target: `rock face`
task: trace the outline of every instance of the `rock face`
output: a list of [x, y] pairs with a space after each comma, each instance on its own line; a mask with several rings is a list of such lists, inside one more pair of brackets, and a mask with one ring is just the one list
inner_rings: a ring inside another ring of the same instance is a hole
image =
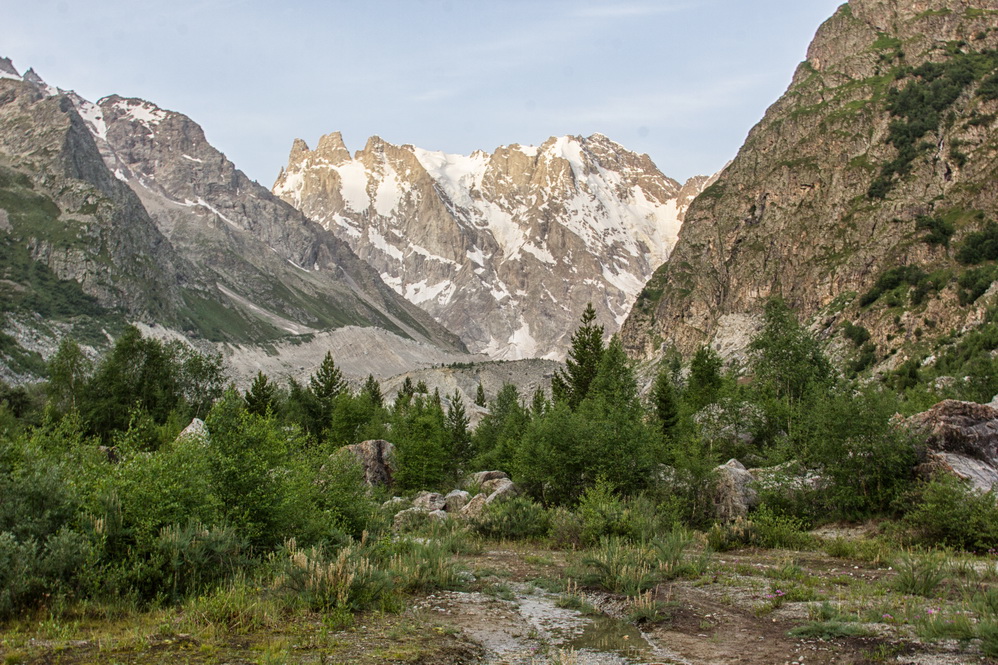
[[927, 411], [908, 418], [908, 425], [924, 437], [927, 461], [919, 469], [925, 474], [944, 472], [969, 481], [976, 489], [987, 491], [998, 485], [998, 411], [993, 406], [952, 400], [945, 400]]
[[[389, 287], [348, 245], [242, 174], [225, 156], [208, 144], [200, 127], [187, 117], [142, 100], [110, 96], [95, 104], [45, 83], [32, 71], [21, 77], [7, 60], [0, 72], [0, 193], [3, 206], [0, 240], [9, 238], [18, 255], [11, 265], [34, 262], [56, 279], [30, 282], [18, 274], [6, 276], [0, 288], [6, 300], [24, 300], [27, 292], [44, 301], [58, 297], [57, 313], [68, 317], [83, 314], [101, 318], [97, 329], [115, 330], [112, 319], [144, 322], [203, 344], [266, 345], [291, 336], [304, 341], [317, 334], [347, 326], [377, 327], [403, 339], [452, 353], [465, 351], [459, 339]], [[301, 368], [316, 366], [326, 351], [316, 347], [314, 358], [302, 358]], [[18, 308], [6, 316], [4, 328], [12, 331]], [[51, 295], [36, 292], [62, 279]], [[80, 289], [81, 295], [66, 296], [66, 289]], [[23, 314], [33, 314], [26, 303]]]
[[354, 455], [363, 466], [366, 484], [372, 486], [391, 486], [393, 482], [393, 469], [394, 445], [386, 440], [368, 440], [360, 443], [346, 446], [342, 448]]
[[[993, 11], [963, 0], [851, 0], [820, 28], [787, 92], [752, 130], [735, 159], [689, 207], [674, 251], [644, 289], [621, 332], [630, 354], [653, 360], [672, 344], [688, 355], [703, 343], [745, 345], [768, 297], [779, 295], [819, 330], [831, 336], [845, 320], [868, 328], [878, 361], [904, 362], [917, 338], [925, 341], [980, 320], [982, 300], [969, 307], [959, 304], [981, 296], [960, 286], [955, 278], [970, 270], [953, 258], [968, 234], [998, 216], [998, 195], [992, 184], [998, 174], [994, 143], [998, 129], [998, 96], [991, 93], [998, 40]], [[967, 80], [956, 73], [971, 64], [978, 70]], [[949, 271], [944, 279], [929, 276], [936, 271]], [[939, 81], [955, 82], [947, 93]], [[880, 282], [882, 298], [872, 288]]]
[[375, 136], [352, 157], [339, 133], [323, 136], [313, 151], [301, 140], [294, 141], [287, 168], [282, 170], [272, 191], [336, 234], [379, 271], [384, 281], [460, 336], [471, 350], [499, 359], [538, 357], [561, 359], [566, 352], [568, 340], [587, 302], [592, 301], [608, 332], [617, 330], [649, 275], [669, 255], [689, 200], [707, 184], [707, 177], [696, 177], [683, 185], [662, 175], [647, 156], [633, 153], [603, 136], [551, 138], [540, 147], [513, 145], [465, 156], [392, 145]]

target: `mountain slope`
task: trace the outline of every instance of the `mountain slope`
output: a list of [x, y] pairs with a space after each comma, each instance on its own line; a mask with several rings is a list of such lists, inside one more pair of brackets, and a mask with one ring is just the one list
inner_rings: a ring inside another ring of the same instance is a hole
[[[120, 326], [126, 319], [158, 325], [202, 341], [251, 344], [348, 326], [376, 326], [392, 333], [395, 339], [409, 338], [461, 356], [461, 341], [396, 293], [346, 245], [244, 175], [206, 141], [201, 128], [184, 115], [163, 110], [147, 102], [112, 96], [94, 104], [46, 84], [30, 70], [22, 78], [6, 59], [0, 62], [0, 239], [5, 249], [1, 287], [20, 297], [19, 306], [12, 297], [5, 302], [7, 329], [26, 341], [25, 327], [39, 329], [23, 318], [37, 312], [40, 288], [69, 293], [89, 310], [64, 312], [68, 328], [80, 323], [78, 314], [100, 319], [92, 327]], [[50, 347], [69, 329], [46, 329]], [[36, 277], [39, 270], [47, 271], [45, 281]]]
[[890, 367], [909, 357], [921, 357], [941, 335], [979, 322], [989, 300], [980, 296], [996, 275], [992, 262], [976, 268], [958, 260], [963, 247], [980, 241], [976, 233], [998, 216], [998, 199], [992, 184], [998, 176], [998, 56], [998, 11], [984, 3], [959, 0], [904, 2], [896, 0], [852, 0], [821, 26], [789, 88], [751, 132], [737, 157], [691, 205], [674, 252], [648, 283], [621, 332], [632, 356], [655, 359], [670, 344], [688, 353], [707, 341], [734, 353], [745, 346], [768, 296], [781, 296], [828, 338], [839, 339], [844, 322], [868, 329], [872, 336], [867, 348]]
[[581, 310], [592, 300], [602, 324], [615, 332], [647, 277], [665, 259], [674, 242], [688, 201], [704, 186], [705, 178], [694, 178], [684, 186], [662, 175], [647, 156], [631, 153], [603, 136], [552, 138], [539, 147], [512, 145], [464, 157], [391, 144], [374, 137], [352, 157], [337, 132], [323, 137], [314, 151], [297, 139], [272, 191], [336, 234], [379, 271], [386, 282], [462, 338], [471, 349], [497, 358], [562, 357]]

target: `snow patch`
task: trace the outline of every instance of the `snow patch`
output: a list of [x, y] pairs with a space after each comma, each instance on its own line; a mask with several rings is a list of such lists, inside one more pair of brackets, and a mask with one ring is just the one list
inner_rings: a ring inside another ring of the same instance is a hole
[[417, 283], [410, 284], [405, 288], [404, 297], [411, 302], [415, 304], [420, 305], [427, 302], [434, 301], [440, 304], [446, 304], [450, 301], [456, 290], [455, 284], [448, 280], [444, 280], [432, 286], [428, 286], [426, 278]]
[[89, 129], [94, 136], [105, 141], [107, 140], [107, 126], [104, 119], [102, 110], [96, 105], [88, 101], [81, 99], [76, 106], [77, 111], [88, 126]]
[[141, 124], [150, 129], [166, 119], [167, 112], [148, 102], [137, 100], [121, 100], [115, 103], [114, 107], [122, 112], [125, 119], [132, 120]]
[[542, 262], [551, 265], [556, 265], [557, 261], [548, 249], [544, 247], [540, 247], [531, 243], [526, 243], [521, 247], [524, 251], [532, 255]]
[[486, 153], [478, 151], [469, 156], [458, 155], [427, 151], [419, 148], [412, 148], [413, 152], [422, 166], [435, 181], [440, 189], [453, 204], [467, 209], [475, 205], [469, 190], [479, 187], [487, 167], [489, 158]]
[[190, 156], [186, 154], [183, 154], [182, 157], [192, 162], [201, 163], [203, 163], [203, 160]]
[[401, 262], [404, 256], [402, 250], [389, 243], [383, 235], [376, 228], [368, 227], [368, 236], [371, 243], [374, 247], [391, 257], [396, 261]]
[[372, 203], [367, 191], [368, 181], [368, 174], [363, 164], [356, 161], [350, 161], [338, 166], [332, 167], [339, 175], [341, 180], [341, 192], [345, 205], [354, 212], [362, 212], [368, 210]]

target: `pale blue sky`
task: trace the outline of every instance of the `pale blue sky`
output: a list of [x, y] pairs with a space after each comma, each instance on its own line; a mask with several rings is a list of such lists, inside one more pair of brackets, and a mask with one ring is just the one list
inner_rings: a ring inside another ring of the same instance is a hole
[[165, 108], [184, 112], [202, 125], [209, 140], [254, 179], [269, 187], [286, 160], [293, 138], [301, 137], [313, 147], [321, 134], [342, 130], [349, 150], [358, 150], [373, 133], [390, 142], [461, 154], [511, 143], [538, 144], [551, 135], [603, 133], [631, 150], [648, 153], [665, 174], [678, 179], [716, 171], [735, 155], [750, 128], [786, 88], [818, 25], [833, 13], [841, 0], [405, 0], [327, 1], [221, 0], [146, 2], [131, 0], [0, 0], [0, 56], [10, 57], [21, 72], [32, 66], [51, 84], [76, 91], [90, 100], [114, 93], [148, 99]]

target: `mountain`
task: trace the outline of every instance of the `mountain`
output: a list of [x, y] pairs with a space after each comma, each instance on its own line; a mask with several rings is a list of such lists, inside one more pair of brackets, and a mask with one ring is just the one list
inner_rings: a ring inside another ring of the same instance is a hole
[[731, 355], [745, 349], [768, 297], [780, 296], [847, 358], [864, 339], [865, 364], [876, 363], [887, 369], [926, 358], [936, 346], [982, 322], [993, 299], [988, 287], [996, 279], [998, 198], [994, 185], [998, 176], [998, 12], [992, 4], [963, 0], [850, 0], [820, 27], [790, 86], [752, 130], [735, 159], [690, 206], [674, 252], [644, 288], [621, 332], [631, 355], [655, 360], [671, 345], [687, 354], [709, 342]]
[[[38, 373], [38, 359], [24, 360], [34, 351], [49, 351], [62, 335], [79, 328], [98, 346], [126, 321], [147, 323], [203, 344], [215, 343], [228, 353], [238, 346], [271, 344], [288, 336], [307, 341], [319, 333], [350, 326], [388, 330], [391, 336], [371, 336], [372, 343], [431, 348], [434, 363], [442, 351], [466, 359], [460, 340], [395, 292], [343, 242], [248, 178], [206, 141], [202, 129], [187, 117], [142, 100], [110, 96], [95, 104], [44, 83], [32, 70], [20, 76], [9, 60], [0, 60], [0, 248], [3, 252], [0, 290], [4, 290], [4, 335], [0, 340], [8, 380]], [[316, 364], [325, 351], [317, 348]]]
[[670, 253], [689, 201], [706, 185], [707, 177], [695, 177], [684, 185], [664, 176], [647, 155], [636, 155], [603, 136], [551, 138], [539, 147], [512, 145], [464, 156], [393, 145], [373, 136], [362, 150], [351, 155], [338, 132], [321, 137], [315, 151], [297, 139], [272, 191], [349, 244], [358, 255], [377, 269], [386, 283], [460, 336], [470, 349], [498, 359], [563, 358], [585, 303], [592, 301], [607, 331], [617, 331], [646, 280]]

